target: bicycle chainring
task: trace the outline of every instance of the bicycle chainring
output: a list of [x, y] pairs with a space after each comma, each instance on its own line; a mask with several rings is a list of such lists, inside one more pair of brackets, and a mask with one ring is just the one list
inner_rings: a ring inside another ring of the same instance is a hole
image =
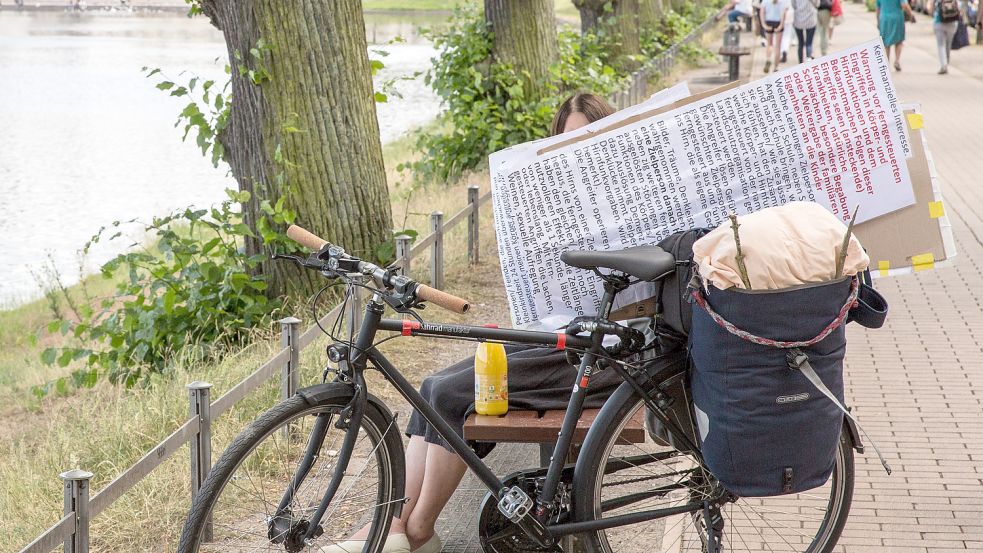
[[[562, 553], [562, 549], [557, 545], [546, 547], [540, 546], [530, 539], [520, 527], [509, 520], [498, 508], [498, 500], [488, 492], [483, 499], [479, 512], [478, 527], [479, 542], [484, 553]], [[545, 469], [533, 469], [512, 474], [504, 482], [506, 487], [518, 486], [531, 497], [536, 497], [536, 476], [545, 473]]]

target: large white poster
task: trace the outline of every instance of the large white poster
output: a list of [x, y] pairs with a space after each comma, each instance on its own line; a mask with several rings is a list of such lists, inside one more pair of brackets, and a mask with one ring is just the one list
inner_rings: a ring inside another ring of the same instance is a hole
[[914, 199], [905, 159], [911, 155], [902, 112], [898, 105], [881, 41], [872, 41], [855, 48], [782, 71], [762, 79], [610, 131], [588, 135], [576, 142], [538, 156], [523, 146], [494, 154], [491, 161], [494, 209], [501, 262], [514, 325], [540, 323], [548, 327], [597, 310], [600, 288], [596, 278], [586, 271], [569, 268], [558, 259], [565, 249], [617, 249], [653, 243], [680, 229], [717, 225], [729, 213], [743, 214], [795, 200], [815, 200], [845, 221], [857, 206], [861, 222], [912, 204]]

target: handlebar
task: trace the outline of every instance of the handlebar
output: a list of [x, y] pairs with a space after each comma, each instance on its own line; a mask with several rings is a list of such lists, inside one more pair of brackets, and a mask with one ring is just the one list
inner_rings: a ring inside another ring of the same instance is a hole
[[371, 263], [349, 256], [342, 250], [333, 246], [323, 239], [301, 227], [294, 225], [289, 225], [286, 233], [288, 237], [305, 247], [318, 252], [329, 246], [329, 264], [333, 262], [332, 269], [337, 268], [342, 261], [347, 265], [351, 265], [360, 273], [374, 277], [379, 284], [389, 289], [395, 288], [409, 292], [418, 300], [430, 302], [450, 311], [463, 314], [469, 310], [470, 306], [468, 301], [448, 293], [416, 282], [404, 276], [397, 276], [392, 272]]

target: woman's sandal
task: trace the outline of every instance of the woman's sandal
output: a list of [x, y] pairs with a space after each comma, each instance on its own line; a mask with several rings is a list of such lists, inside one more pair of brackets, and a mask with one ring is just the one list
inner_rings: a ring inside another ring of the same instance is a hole
[[901, 67], [899, 62], [895, 60], [894, 65], [894, 69], [899, 72], [901, 71]]
[[[441, 539], [435, 534], [424, 544], [416, 549], [411, 549], [409, 542], [405, 534], [391, 534], [382, 549], [382, 553], [440, 553], [442, 546]], [[323, 553], [361, 553], [365, 545], [365, 540], [349, 540], [319, 549]]]
[[[411, 550], [409, 542], [405, 534], [390, 534], [382, 550], [382, 553], [414, 553], [417, 551], [422, 551], [422, 547], [416, 550]], [[320, 552], [325, 553], [361, 553], [367, 540], [348, 540], [343, 542], [337, 543], [326, 547], [320, 548]], [[439, 539], [438, 542], [438, 548], [433, 552], [439, 552]], [[429, 541], [426, 545], [430, 545]]]

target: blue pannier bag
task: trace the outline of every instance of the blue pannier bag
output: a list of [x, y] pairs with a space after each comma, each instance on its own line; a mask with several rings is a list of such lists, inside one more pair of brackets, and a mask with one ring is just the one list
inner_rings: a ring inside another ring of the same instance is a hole
[[706, 465], [728, 490], [743, 497], [762, 497], [801, 492], [823, 485], [832, 473], [844, 417], [843, 362], [846, 350], [845, 323], [853, 319], [873, 329], [882, 325], [888, 308], [883, 298], [857, 276], [833, 281], [775, 290], [720, 289], [701, 285], [691, 294], [695, 301], [688, 345], [692, 360], [691, 387], [702, 453]]

